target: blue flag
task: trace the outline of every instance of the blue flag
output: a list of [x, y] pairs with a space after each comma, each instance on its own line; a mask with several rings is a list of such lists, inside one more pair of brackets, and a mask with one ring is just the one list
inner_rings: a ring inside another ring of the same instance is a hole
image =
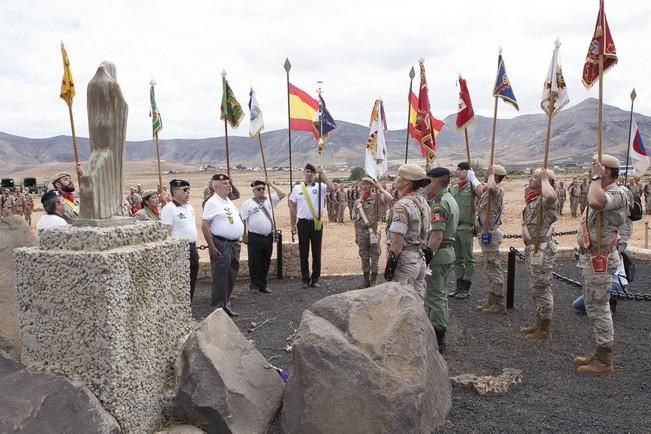
[[519, 107], [511, 85], [510, 81], [506, 72], [505, 65], [501, 54], [500, 52], [498, 59], [498, 67], [496, 80], [493, 95], [494, 96], [502, 98], [504, 101], [512, 105], [519, 111]]
[[319, 108], [315, 115], [313, 123], [319, 137], [323, 137], [327, 136], [330, 132], [336, 129], [336, 124], [333, 118], [327, 109], [325, 102], [321, 95], [319, 95], [318, 100], [319, 104]]

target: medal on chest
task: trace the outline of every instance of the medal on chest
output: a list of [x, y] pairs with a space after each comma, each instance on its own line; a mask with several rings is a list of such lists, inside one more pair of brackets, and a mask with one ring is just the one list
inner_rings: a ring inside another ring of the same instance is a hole
[[225, 210], [225, 214], [230, 224], [234, 224], [234, 221], [233, 214], [230, 208], [229, 207], [225, 207], [224, 210]]

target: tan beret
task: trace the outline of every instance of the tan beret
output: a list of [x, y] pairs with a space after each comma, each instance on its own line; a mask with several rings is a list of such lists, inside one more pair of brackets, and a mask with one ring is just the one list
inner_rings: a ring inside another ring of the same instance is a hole
[[506, 170], [503, 166], [495, 164], [494, 166], [493, 164], [494, 174], [500, 176], [505, 176], [507, 175], [507, 171]]
[[375, 182], [372, 178], [367, 176], [368, 177], [363, 177], [361, 181], [362, 182], [367, 182], [371, 184], [374, 184]]
[[[607, 154], [602, 154], [602, 165], [609, 168], [618, 169], [620, 168], [620, 161], [615, 157], [611, 155]], [[596, 154], [592, 157], [594, 161], [598, 161], [598, 154]]]
[[415, 164], [407, 163], [409, 164], [404, 164], [400, 167], [398, 172], [399, 176], [411, 181], [416, 181], [420, 180], [427, 179], [426, 171], [421, 167]]

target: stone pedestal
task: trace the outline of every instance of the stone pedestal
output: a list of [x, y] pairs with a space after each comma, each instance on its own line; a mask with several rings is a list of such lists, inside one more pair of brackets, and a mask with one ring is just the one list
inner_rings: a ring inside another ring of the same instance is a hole
[[16, 267], [21, 271], [17, 277], [17, 300], [23, 351], [22, 361], [29, 367], [55, 373], [86, 384], [118, 422], [125, 433], [151, 432], [160, 423], [166, 395], [173, 386], [173, 364], [178, 353], [180, 338], [191, 331], [191, 315], [189, 291], [189, 253], [186, 241], [167, 239], [167, 230], [159, 223], [143, 223], [114, 227], [63, 227], [46, 231], [41, 235], [39, 247], [15, 249]]

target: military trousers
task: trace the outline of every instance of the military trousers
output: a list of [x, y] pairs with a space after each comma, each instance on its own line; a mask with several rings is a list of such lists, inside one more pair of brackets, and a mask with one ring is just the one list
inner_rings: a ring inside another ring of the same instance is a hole
[[581, 255], [577, 266], [581, 268], [582, 274], [584, 300], [587, 314], [592, 323], [596, 346], [606, 346], [612, 348], [614, 340], [614, 329], [609, 301], [612, 282], [612, 275], [616, 270], [619, 263], [619, 256], [614, 248], [610, 253], [608, 260], [608, 271], [603, 273], [597, 273], [593, 272], [591, 264], [590, 255], [586, 253]]
[[425, 294], [425, 273], [426, 269], [424, 257], [422, 252], [419, 247], [418, 249], [403, 250], [398, 259], [398, 263], [394, 272], [393, 281], [409, 284], [413, 285], [417, 293], [423, 298]]
[[454, 262], [456, 279], [461, 279], [471, 281], [474, 273], [475, 265], [475, 261], [473, 251], [474, 238], [473, 233], [473, 228], [471, 227], [460, 226], [456, 231], [454, 244], [455, 260], [455, 264]]
[[504, 272], [502, 260], [499, 251], [502, 239], [502, 233], [498, 230], [492, 231], [492, 239], [490, 244], [484, 244], [481, 239], [481, 233], [478, 237], [482, 252], [482, 263], [488, 279], [488, 292], [492, 293], [495, 295], [503, 297], [505, 295], [504, 286]]
[[361, 261], [363, 273], [378, 273], [378, 262], [380, 255], [380, 232], [377, 233], [377, 243], [372, 244], [369, 230], [364, 228], [357, 230], [356, 237], [358, 247], [358, 251]]
[[269, 271], [271, 262], [271, 258], [273, 250], [273, 234], [265, 235], [249, 232], [247, 249], [250, 281], [250, 285], [252, 289], [262, 290], [267, 288], [267, 278]]
[[344, 202], [340, 202], [337, 206], [337, 216], [336, 221], [343, 224], [346, 207], [346, 203]]
[[565, 198], [559, 198], [559, 214], [562, 215], [563, 215], [563, 211], [565, 200]]
[[427, 315], [435, 330], [444, 331], [447, 329], [448, 321], [448, 303], [447, 286], [449, 273], [453, 263], [447, 264], [434, 265], [430, 263], [429, 268], [432, 274], [425, 277], [426, 283], [425, 308]]
[[578, 208], [579, 204], [579, 199], [577, 198], [571, 197], [570, 200], [571, 213], [572, 217], [577, 217]]
[[213, 236], [213, 242], [216, 248], [222, 254], [210, 257], [212, 273], [212, 283], [211, 306], [224, 307], [229, 305], [231, 296], [239, 269], [239, 262], [241, 246], [239, 241], [232, 241], [219, 237]]
[[558, 245], [556, 241], [551, 240], [540, 247], [539, 253], [543, 255], [543, 259], [542, 264], [532, 264], [531, 258], [534, 251], [534, 245], [525, 247], [525, 258], [528, 274], [528, 282], [529, 292], [533, 300], [536, 309], [537, 317], [541, 319], [552, 319], [554, 302], [551, 284], [554, 260], [558, 249]]

